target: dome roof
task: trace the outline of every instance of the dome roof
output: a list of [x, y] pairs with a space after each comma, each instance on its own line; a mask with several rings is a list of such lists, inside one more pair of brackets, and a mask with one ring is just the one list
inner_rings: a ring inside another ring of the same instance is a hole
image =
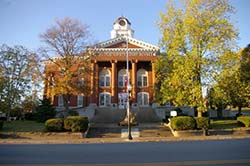
[[132, 24], [130, 22], [126, 17], [122, 16], [120, 17], [116, 20], [115, 20], [114, 24], [119, 23], [120, 20], [124, 20], [130, 25]]

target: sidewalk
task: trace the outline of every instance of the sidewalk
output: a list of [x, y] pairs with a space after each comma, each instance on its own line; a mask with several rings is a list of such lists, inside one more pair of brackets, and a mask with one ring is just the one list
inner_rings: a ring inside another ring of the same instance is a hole
[[250, 139], [250, 135], [249, 133], [241, 134], [235, 134], [217, 135], [203, 136], [191, 135], [178, 137], [170, 136], [151, 136], [153, 137], [147, 136], [145, 137], [142, 135], [139, 136], [141, 137], [133, 138], [133, 140], [129, 140], [126, 138], [121, 138], [120, 135], [116, 137], [110, 138], [112, 137], [87, 138], [83, 138], [83, 134], [81, 133], [72, 133], [68, 132], [58, 133], [36, 133], [26, 132], [12, 133], [0, 132], [0, 144], [73, 144], [96, 143], [112, 143], [145, 142], [161, 142], [182, 141], [186, 141], [209, 140], [213, 140], [236, 139], [242, 139], [246, 138]]

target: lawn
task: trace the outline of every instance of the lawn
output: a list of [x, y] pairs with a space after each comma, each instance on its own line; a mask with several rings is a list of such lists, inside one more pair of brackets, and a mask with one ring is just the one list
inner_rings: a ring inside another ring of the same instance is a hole
[[26, 121], [19, 120], [15, 120], [17, 121], [5, 122], [2, 130], [4, 132], [43, 132], [45, 131], [45, 127], [44, 123], [39, 123], [34, 121], [30, 121], [24, 120]]
[[[244, 107], [243, 109], [242, 107], [242, 113], [245, 114], [243, 113], [250, 114], [250, 108], [246, 107]], [[232, 111], [238, 112], [238, 108], [236, 107], [237, 108], [232, 108]]]
[[238, 123], [237, 120], [211, 120], [210, 123], [210, 128], [213, 129], [232, 129], [236, 128], [241, 127]]
[[249, 114], [250, 114], [250, 110], [242, 110], [243, 115], [244, 113]]

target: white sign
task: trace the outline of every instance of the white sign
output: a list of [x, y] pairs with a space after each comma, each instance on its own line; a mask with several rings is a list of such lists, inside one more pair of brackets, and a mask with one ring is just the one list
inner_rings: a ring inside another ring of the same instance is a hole
[[177, 111], [171, 111], [170, 114], [170, 116], [174, 117], [177, 116]]

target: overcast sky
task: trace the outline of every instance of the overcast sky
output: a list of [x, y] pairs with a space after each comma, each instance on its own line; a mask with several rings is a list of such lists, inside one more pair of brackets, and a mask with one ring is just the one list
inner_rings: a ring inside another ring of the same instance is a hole
[[[89, 25], [91, 33], [95, 40], [100, 41], [104, 41], [110, 39], [110, 32], [113, 27], [113, 22], [122, 15], [128, 18], [132, 25], [132, 27], [135, 31], [135, 38], [148, 42], [157, 46], [161, 37], [158, 27], [154, 25], [160, 20], [159, 13], [165, 10], [167, 0], [126, 0], [122, 1], [116, 0], [0, 0], [0, 44], [7, 44], [11, 46], [16, 45], [22, 45], [32, 50], [36, 50], [41, 44], [39, 37], [39, 35], [52, 25], [54, 24], [55, 18], [61, 19], [65, 17], [69, 17], [77, 19], [83, 23]], [[244, 47], [250, 43], [250, 23], [249, 19], [250, 13], [250, 0], [231, 0], [233, 5], [237, 11], [233, 18], [237, 22], [235, 26], [239, 28], [240, 38], [238, 41], [240, 47]]]

